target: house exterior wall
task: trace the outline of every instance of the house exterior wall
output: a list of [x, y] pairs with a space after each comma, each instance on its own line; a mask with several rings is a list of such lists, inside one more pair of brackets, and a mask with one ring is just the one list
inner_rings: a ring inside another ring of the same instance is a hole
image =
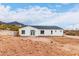
[[[64, 34], [62, 29], [60, 30], [53, 30], [53, 36], [63, 36]], [[55, 31], [56, 31], [56, 32], [55, 33]]]
[[[51, 32], [50, 30], [42, 29], [40, 29], [39, 32], [39, 36], [50, 36]], [[40, 34], [41, 30], [44, 30], [44, 34]]]
[[[35, 30], [35, 35], [33, 36], [63, 36], [63, 30], [61, 29], [62, 30], [52, 29], [37, 29], [29, 26], [27, 27], [26, 27], [19, 29], [19, 35], [22, 36], [32, 36], [30, 34], [30, 30]], [[44, 34], [40, 34], [41, 30], [44, 30]], [[24, 31], [25, 29], [25, 34], [23, 34], [21, 33], [23, 29]], [[52, 30], [52, 35], [51, 33]]]
[[[35, 30], [35, 36], [38, 36], [39, 30], [35, 28], [29, 26], [27, 27], [26, 27], [19, 29], [19, 35], [22, 36], [32, 36], [30, 34], [30, 30]], [[25, 30], [25, 34], [20, 33], [22, 32], [20, 31]]]
[[[54, 29], [50, 30], [52, 29], [40, 29], [39, 32], [39, 34], [37, 35], [42, 36], [63, 36], [63, 30], [62, 29], [60, 30]], [[43, 30], [44, 30], [44, 34], [40, 34], [40, 31]], [[52, 35], [51, 33], [52, 30]], [[55, 31], [56, 31], [56, 32], [55, 33]]]

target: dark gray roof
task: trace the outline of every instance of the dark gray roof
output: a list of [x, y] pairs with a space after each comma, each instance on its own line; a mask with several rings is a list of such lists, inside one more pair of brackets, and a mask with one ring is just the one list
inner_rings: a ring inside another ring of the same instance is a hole
[[64, 29], [57, 26], [30, 26], [38, 29]]

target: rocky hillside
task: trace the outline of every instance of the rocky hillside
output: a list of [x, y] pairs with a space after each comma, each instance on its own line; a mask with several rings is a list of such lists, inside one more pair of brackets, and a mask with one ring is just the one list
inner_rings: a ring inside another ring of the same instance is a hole
[[5, 30], [7, 29], [8, 30], [18, 31], [18, 29], [26, 25], [23, 24], [18, 22], [15, 22], [17, 21], [7, 23], [5, 22], [0, 21], [0, 29]]

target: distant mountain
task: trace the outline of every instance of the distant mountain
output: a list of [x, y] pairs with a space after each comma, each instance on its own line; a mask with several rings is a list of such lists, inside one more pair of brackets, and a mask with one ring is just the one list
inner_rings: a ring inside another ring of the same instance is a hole
[[5, 22], [0, 21], [0, 24], [5, 24], [12, 25], [16, 25], [20, 27], [25, 26], [24, 24], [17, 22], [16, 21], [7, 23]]
[[6, 24], [14, 25], [21, 26], [26, 26], [24, 24], [14, 21], [15, 22], [10, 22]]
[[79, 30], [79, 24], [74, 24], [76, 25], [71, 25], [65, 28], [65, 30]]
[[7, 24], [4, 22], [0, 21], [0, 24]]

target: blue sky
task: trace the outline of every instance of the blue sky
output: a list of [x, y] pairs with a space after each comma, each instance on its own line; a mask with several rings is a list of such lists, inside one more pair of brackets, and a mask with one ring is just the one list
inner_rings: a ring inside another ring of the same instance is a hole
[[72, 8], [75, 7], [76, 3], [72, 4], [74, 3], [68, 4], [56, 3], [3, 3], [1, 4], [6, 6], [7, 5], [12, 7], [12, 9], [24, 8], [28, 8], [27, 9], [34, 6], [47, 7], [50, 9], [56, 9], [56, 12], [64, 12], [68, 11]]
[[75, 3], [69, 3], [71, 4], [67, 3], [69, 4], [65, 3], [66, 4], [62, 3], [1, 3], [0, 6], [0, 20], [6, 22], [18, 21], [19, 22], [30, 25], [56, 25], [61, 27], [65, 27], [75, 24], [79, 24], [79, 4]]

